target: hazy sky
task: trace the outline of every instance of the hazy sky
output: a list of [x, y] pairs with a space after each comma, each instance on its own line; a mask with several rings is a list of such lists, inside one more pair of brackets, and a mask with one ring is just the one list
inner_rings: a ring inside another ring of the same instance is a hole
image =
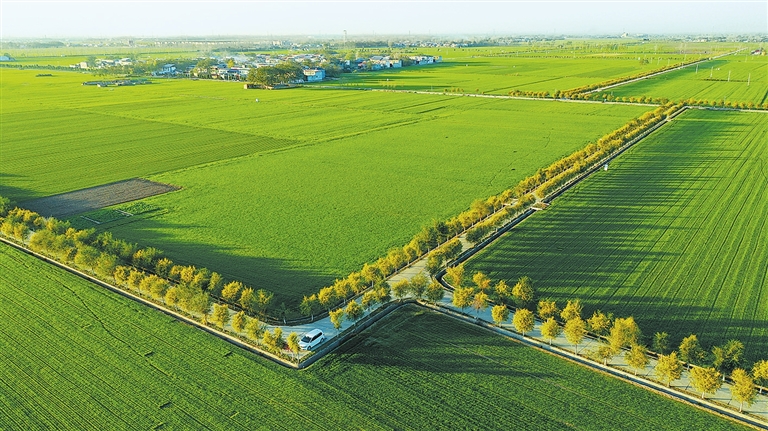
[[713, 2], [691, 1], [666, 2], [660, 1], [569, 1], [547, 2], [507, 1], [424, 1], [420, 2], [390, 1], [296, 1], [292, 2], [224, 1], [220, 2], [204, 1], [78, 1], [0, 0], [1, 32], [2, 38], [25, 37], [110, 37], [129, 36], [140, 37], [234, 35], [296, 35], [339, 36], [345, 29], [351, 35], [420, 34], [443, 35], [506, 34], [619, 34], [623, 32], [659, 34], [702, 33], [726, 34], [741, 33], [768, 33], [768, 1], [721, 1]]

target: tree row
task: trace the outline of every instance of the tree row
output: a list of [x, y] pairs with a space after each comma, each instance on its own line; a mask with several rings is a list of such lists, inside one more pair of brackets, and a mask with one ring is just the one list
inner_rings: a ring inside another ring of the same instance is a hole
[[654, 375], [668, 386], [674, 381], [681, 378], [684, 368], [688, 368], [692, 385], [704, 399], [705, 394], [713, 394], [719, 390], [729, 374], [731, 382], [730, 390], [733, 398], [740, 402], [740, 412], [745, 404], [752, 405], [757, 394], [756, 383], [768, 384], [768, 360], [761, 360], [752, 365], [750, 373], [746, 371], [744, 361], [744, 344], [737, 340], [730, 340], [722, 345], [711, 346], [710, 350], [704, 349], [694, 333], [683, 339], [677, 350], [671, 349], [668, 332], [654, 333], [650, 352], [644, 343], [642, 333], [633, 317], [619, 318], [596, 309], [588, 319], [582, 318], [582, 305], [579, 300], [569, 300], [561, 310], [551, 298], [534, 301], [535, 292], [530, 278], [523, 275], [511, 289], [503, 279], [495, 284], [482, 272], [476, 272], [472, 277], [472, 283], [466, 283], [463, 265], [447, 268], [446, 276], [454, 288], [452, 304], [463, 312], [467, 307], [473, 308], [477, 316], [491, 306], [491, 317], [498, 326], [510, 320], [510, 303], [514, 303], [516, 309], [512, 318], [512, 326], [524, 337], [534, 329], [537, 316], [541, 320], [540, 330], [542, 337], [551, 343], [562, 334], [574, 347], [574, 352], [578, 354], [579, 345], [588, 337], [594, 338], [599, 344], [597, 348], [584, 354], [607, 365], [610, 359], [622, 353], [627, 364], [637, 373], [646, 369], [650, 362], [650, 356], [657, 359]]

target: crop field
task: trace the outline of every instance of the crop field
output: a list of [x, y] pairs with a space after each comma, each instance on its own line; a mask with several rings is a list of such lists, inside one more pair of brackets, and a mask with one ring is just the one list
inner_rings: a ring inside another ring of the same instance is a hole
[[0, 428], [33, 430], [50, 429], [304, 429], [486, 429], [513, 426], [517, 429], [557, 430], [564, 429], [693, 429], [726, 430], [744, 429], [726, 420], [559, 359], [458, 321], [414, 308], [402, 309], [306, 370], [297, 373], [233, 347], [227, 343], [3, 245], [0, 249], [0, 327], [4, 336], [0, 338]]
[[608, 172], [601, 171], [555, 201], [550, 208], [528, 219], [468, 262], [467, 273], [484, 270], [494, 279], [514, 280], [525, 274], [533, 279], [540, 298], [552, 297], [562, 304], [569, 299], [582, 299], [587, 316], [596, 308], [620, 316], [633, 315], [648, 338], [658, 331], [668, 331], [674, 344], [694, 332], [706, 347], [735, 338], [745, 343], [748, 362], [768, 356], [768, 230], [768, 158], [768, 118], [765, 114], [690, 110], [610, 164]]
[[149, 198], [145, 202], [160, 209], [150, 217], [136, 217], [137, 222], [101, 227], [114, 230], [115, 236], [164, 250], [175, 261], [205, 267], [259, 288], [276, 292], [275, 303], [295, 304], [299, 299], [403, 243], [431, 220], [448, 218], [467, 208], [474, 199], [498, 193], [541, 167], [581, 147], [645, 111], [648, 107], [509, 100], [373, 92], [300, 89], [281, 91], [244, 91], [241, 85], [216, 82], [175, 81], [132, 87], [102, 88], [80, 86], [77, 75], [62, 74], [38, 84], [31, 72], [8, 71], [3, 77], [9, 100], [19, 101], [8, 114], [3, 111], [3, 177], [0, 194], [19, 201], [139, 176], [183, 188], [171, 194]]
[[683, 56], [664, 56], [664, 63], [659, 65], [656, 61], [644, 63], [642, 57], [630, 58], [622, 58], [591, 56], [558, 56], [554, 58], [520, 56], [510, 55], [501, 56], [474, 56], [466, 58], [445, 58], [442, 64], [415, 66], [395, 70], [343, 75], [339, 81], [322, 85], [333, 85], [345, 88], [356, 87], [393, 89], [398, 90], [456, 91], [468, 93], [507, 94], [512, 90], [531, 91], [546, 91], [553, 93], [558, 90], [562, 91], [619, 77], [656, 69], [666, 64], [668, 58], [674, 62], [682, 60]]
[[554, 41], [550, 43], [504, 47], [462, 48], [447, 48], [416, 50], [411, 54], [422, 53], [443, 57], [443, 63], [363, 73], [343, 74], [340, 80], [319, 84], [325, 86], [338, 86], [344, 88], [376, 88], [402, 90], [416, 90], [498, 94], [507, 94], [513, 90], [543, 92], [562, 91], [611, 79], [657, 69], [664, 66], [692, 59], [703, 58], [737, 49], [733, 44], [707, 44], [641, 43], [611, 44], [604, 41]]
[[634, 96], [665, 97], [671, 100], [684, 100], [688, 99], [714, 101], [740, 102], [762, 104], [768, 101], [768, 56], [755, 56], [742, 52], [699, 64], [697, 69], [695, 65], [647, 79], [607, 90], [606, 92], [615, 96]]

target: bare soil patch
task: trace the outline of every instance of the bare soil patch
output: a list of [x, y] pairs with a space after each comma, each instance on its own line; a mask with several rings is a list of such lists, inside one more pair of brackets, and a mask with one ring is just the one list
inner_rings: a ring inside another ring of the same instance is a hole
[[28, 201], [21, 203], [21, 207], [34, 211], [44, 216], [64, 217], [95, 210], [105, 207], [119, 204], [165, 193], [180, 189], [178, 187], [137, 178], [88, 188]]

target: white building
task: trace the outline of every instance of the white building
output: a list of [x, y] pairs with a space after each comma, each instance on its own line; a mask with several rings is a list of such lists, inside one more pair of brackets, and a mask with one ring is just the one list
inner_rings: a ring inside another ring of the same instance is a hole
[[322, 81], [325, 77], [325, 70], [321, 68], [314, 68], [312, 69], [303, 69], [303, 73], [307, 82], [315, 82]]

